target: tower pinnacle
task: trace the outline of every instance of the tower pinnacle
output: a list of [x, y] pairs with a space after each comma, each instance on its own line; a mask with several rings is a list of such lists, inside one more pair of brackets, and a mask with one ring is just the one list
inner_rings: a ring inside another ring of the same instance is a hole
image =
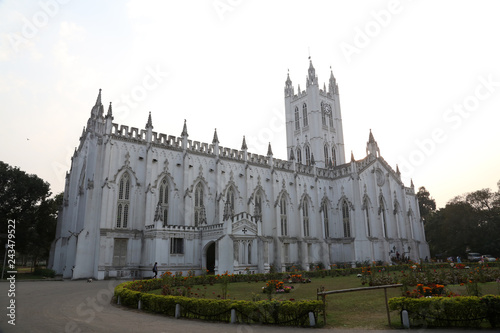
[[149, 112], [149, 114], [147, 122], [145, 127], [146, 129], [150, 128], [153, 129], [151, 114], [151, 112]]
[[214, 144], [218, 144], [219, 142], [216, 128], [215, 127], [213, 139], [212, 143]]
[[186, 136], [184, 137], [188, 137], [187, 127], [186, 120], [185, 118], [183, 128], [181, 135], [182, 137]]
[[376, 141], [375, 140], [370, 128], [369, 139], [367, 143], [366, 151], [367, 155], [372, 155], [376, 157], [379, 157], [380, 155], [380, 150]]

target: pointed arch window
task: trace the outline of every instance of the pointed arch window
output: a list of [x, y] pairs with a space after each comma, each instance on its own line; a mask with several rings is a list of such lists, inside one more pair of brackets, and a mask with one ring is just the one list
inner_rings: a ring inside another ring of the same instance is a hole
[[398, 238], [401, 238], [400, 229], [400, 220], [399, 216], [400, 210], [398, 202], [395, 202], [394, 207], [394, 218], [397, 235]]
[[345, 199], [342, 204], [342, 211], [343, 227], [344, 237], [351, 237], [350, 222], [350, 215], [348, 203]]
[[310, 150], [309, 146], [306, 146], [305, 149], [305, 153], [306, 165], [310, 165], [311, 163], [311, 157]]
[[309, 229], [309, 203], [307, 199], [304, 199], [302, 205], [302, 215], [303, 225], [304, 237], [309, 237], [310, 234]]
[[232, 217], [234, 214], [234, 191], [232, 187], [228, 187], [230, 188], [227, 190], [225, 207], [225, 211], [224, 213], [227, 217], [228, 218]]
[[328, 209], [328, 205], [326, 201], [327, 200], [324, 200], [321, 207], [323, 219], [325, 235], [325, 239], [329, 237], [329, 222]]
[[283, 194], [280, 200], [280, 216], [281, 234], [282, 236], [286, 236], [288, 235], [287, 220], [287, 201], [285, 196]]
[[367, 199], [365, 199], [363, 204], [365, 208], [365, 219], [367, 234], [368, 237], [371, 237], [370, 217], [369, 210], [369, 204]]
[[337, 163], [336, 162], [336, 152], [334, 147], [332, 147], [332, 162], [334, 167], [335, 167]]
[[262, 196], [259, 190], [255, 195], [254, 204], [254, 216], [258, 222], [258, 220], [262, 221]]
[[300, 164], [302, 164], [302, 162], [301, 149], [299, 148], [297, 148], [297, 162]]
[[299, 110], [297, 106], [295, 109], [294, 117], [295, 115], [295, 130], [300, 130], [300, 123]]
[[408, 215], [409, 215], [409, 235], [411, 239], [414, 239], [414, 235], [413, 226], [414, 220], [413, 211], [410, 211]]
[[163, 226], [166, 226], [168, 223], [169, 200], [169, 188], [167, 179], [163, 178], [160, 185], [159, 196], [159, 206], [161, 217], [163, 221]]
[[196, 185], [195, 189], [194, 206], [194, 222], [195, 226], [198, 226], [203, 223], [205, 218], [204, 215], [204, 189], [202, 184], [201, 182]]
[[302, 107], [303, 125], [305, 127], [309, 126], [308, 125], [308, 121], [307, 106], [305, 102]]
[[386, 215], [385, 206], [382, 196], [380, 199], [380, 213], [382, 221], [383, 233], [383, 237], [388, 237], [387, 230], [387, 226]]
[[[328, 116], [329, 120], [329, 125], [331, 129], [333, 126], [333, 112], [330, 112]], [[329, 110], [332, 110], [331, 106], [329, 106]]]
[[120, 179], [119, 184], [119, 188], [117, 206], [117, 211], [116, 228], [127, 228], [128, 226], [129, 217], [130, 197], [130, 177], [128, 173], [124, 173]]
[[248, 259], [247, 263], [249, 264], [253, 263], [250, 261], [252, 261], [252, 257], [251, 255], [252, 247], [250, 242], [248, 245], [247, 251], [248, 249], [247, 259]]

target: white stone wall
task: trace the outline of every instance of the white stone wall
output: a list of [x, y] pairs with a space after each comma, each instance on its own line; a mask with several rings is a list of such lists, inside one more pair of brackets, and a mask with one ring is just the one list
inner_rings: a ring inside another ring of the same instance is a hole
[[[215, 263], [215, 273], [252, 271], [265, 272], [272, 266], [281, 271], [292, 264], [308, 269], [311, 264], [327, 266], [338, 262], [387, 261], [398, 252], [415, 260], [429, 255], [414, 189], [403, 185], [398, 175], [372, 148], [363, 159], [327, 169], [277, 159], [272, 156], [258, 156], [243, 150], [226, 149], [215, 142], [208, 144], [189, 140], [187, 136], [175, 137], [153, 132], [151, 127], [141, 130], [113, 124], [110, 111], [104, 118], [99, 97], [72, 161], [72, 166], [67, 176], [63, 208], [58, 222], [56, 238], [51, 253], [51, 267], [66, 278], [151, 277], [153, 262], [158, 262], [160, 272], [193, 270], [198, 273]], [[116, 228], [119, 182], [125, 172], [130, 176], [129, 220], [126, 228]], [[166, 176], [169, 186], [168, 224], [154, 220], [161, 181]], [[194, 194], [197, 183], [203, 184], [206, 224], [194, 226]], [[293, 128], [293, 96], [289, 96], [286, 108], [288, 145], [297, 138], [306, 139]], [[317, 86], [313, 84], [307, 87], [307, 95], [295, 97], [298, 104], [306, 99], [311, 106], [320, 104], [319, 90], [313, 94]], [[343, 148], [337, 152], [344, 155], [340, 108], [337, 95], [335, 107], [337, 144]], [[228, 188], [234, 189], [234, 216], [228, 220], [223, 218]], [[342, 206], [343, 199], [349, 203], [350, 237], [344, 237]], [[282, 195], [286, 198], [287, 235], [282, 235], [280, 208]], [[304, 234], [302, 198], [309, 200], [309, 235]], [[254, 219], [255, 195], [259, 190], [262, 194], [262, 221]], [[171, 254], [171, 248], [174, 237], [184, 239], [184, 254]], [[309, 118], [310, 129], [321, 125], [321, 113]], [[326, 203], [328, 218], [328, 236], [326, 232], [322, 202]], [[381, 199], [385, 204], [386, 234], [382, 222]], [[323, 144], [320, 139], [313, 153], [322, 155]], [[209, 254], [210, 244], [215, 244], [215, 255]], [[127, 242], [121, 249], [117, 242]], [[367, 210], [369, 217], [369, 233], [366, 216]]]

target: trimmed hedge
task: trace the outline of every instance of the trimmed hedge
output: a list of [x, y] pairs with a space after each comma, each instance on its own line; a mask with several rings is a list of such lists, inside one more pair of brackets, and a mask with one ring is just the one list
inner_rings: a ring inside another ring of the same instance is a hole
[[55, 276], [55, 271], [51, 269], [35, 267], [33, 274], [36, 275], [44, 277], [54, 278]]
[[115, 298], [120, 297], [120, 304], [128, 307], [137, 308], [140, 299], [142, 310], [163, 314], [174, 317], [176, 304], [180, 304], [182, 317], [216, 321], [230, 322], [231, 318], [231, 309], [235, 309], [238, 317], [238, 322], [251, 323], [273, 324], [297, 326], [309, 326], [309, 312], [313, 312], [317, 319], [320, 312], [324, 310], [322, 301], [261, 301], [255, 302], [247, 301], [225, 300], [202, 299], [177, 296], [166, 296], [143, 293], [128, 289], [128, 286], [139, 281], [122, 283], [115, 288]]
[[492, 328], [500, 326], [500, 296], [491, 295], [481, 297], [469, 296], [446, 297], [412, 298], [404, 297], [392, 298], [388, 301], [390, 310], [407, 310], [409, 315], [411, 326], [418, 326], [464, 327], [480, 327], [483, 322], [489, 322]]

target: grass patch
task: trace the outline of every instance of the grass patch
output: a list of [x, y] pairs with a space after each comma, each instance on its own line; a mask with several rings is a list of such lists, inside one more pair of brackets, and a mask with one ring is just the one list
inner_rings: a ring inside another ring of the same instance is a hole
[[[327, 327], [336, 327], [370, 329], [388, 329], [384, 294], [383, 290], [366, 291], [337, 294], [327, 296]], [[360, 279], [355, 276], [351, 276], [316, 278], [311, 279], [311, 283], [284, 284], [295, 287], [290, 293], [272, 294], [272, 298], [276, 300], [317, 300], [316, 294], [318, 289], [324, 286], [326, 290], [336, 290], [361, 287]], [[247, 300], [251, 301], [257, 299], [266, 300], [268, 295], [261, 291], [266, 282], [240, 282], [228, 284], [228, 299]], [[212, 285], [196, 285], [191, 287], [191, 291], [195, 297], [201, 298], [218, 299], [222, 298], [222, 289], [220, 284]], [[389, 298], [401, 296], [401, 290], [397, 288], [387, 289]], [[390, 317], [394, 320], [395, 325], [399, 325], [399, 313], [393, 312]], [[161, 294], [161, 288], [150, 292], [154, 294]]]
[[[326, 327], [337, 327], [353, 329], [388, 329], [387, 316], [383, 289], [375, 290], [344, 293], [326, 296], [327, 304], [327, 320]], [[272, 298], [276, 300], [317, 300], [316, 291], [322, 287], [326, 290], [336, 290], [362, 287], [360, 278], [355, 275], [318, 278], [312, 278], [310, 283], [284, 283], [295, 288], [290, 293], [272, 294]], [[238, 300], [267, 300], [268, 296], [261, 289], [267, 284], [263, 281], [253, 282], [234, 282], [228, 284], [227, 298]], [[219, 299], [223, 297], [222, 284], [191, 285], [192, 297], [198, 298]], [[480, 283], [482, 295], [493, 294], [498, 295], [500, 291], [500, 285], [496, 282]], [[466, 287], [459, 285], [447, 285], [448, 290], [460, 295], [467, 295]], [[400, 327], [401, 323], [397, 310], [390, 313], [392, 327]], [[401, 296], [401, 288], [386, 289], [388, 298]], [[151, 291], [151, 293], [161, 295], [161, 289]]]

